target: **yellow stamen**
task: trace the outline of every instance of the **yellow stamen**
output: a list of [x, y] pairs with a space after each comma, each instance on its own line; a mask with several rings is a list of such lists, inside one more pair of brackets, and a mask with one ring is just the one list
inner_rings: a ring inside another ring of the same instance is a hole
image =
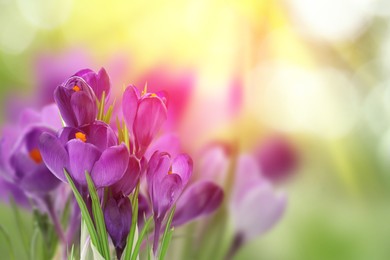
[[154, 93], [151, 93], [150, 96], [152, 97], [156, 97], [158, 96]]
[[72, 88], [75, 92], [76, 92], [80, 91], [80, 87], [76, 85]]
[[81, 140], [82, 142], [86, 142], [87, 138], [86, 140], [86, 135], [85, 134], [81, 132], [77, 132], [75, 135], [75, 138]]
[[29, 154], [30, 158], [36, 163], [39, 164], [43, 162], [42, 157], [39, 150], [36, 148], [34, 149], [32, 149]]

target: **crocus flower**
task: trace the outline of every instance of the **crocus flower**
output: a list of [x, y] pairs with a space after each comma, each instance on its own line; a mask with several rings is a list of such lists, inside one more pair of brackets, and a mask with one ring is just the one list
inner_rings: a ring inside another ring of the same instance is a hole
[[150, 159], [147, 171], [146, 178], [148, 187], [148, 191], [152, 204], [155, 227], [155, 232], [153, 249], [156, 254], [157, 250], [160, 233], [161, 225], [167, 213], [174, 204], [191, 177], [193, 168], [193, 164], [191, 159], [188, 155], [184, 154], [179, 155], [172, 160], [169, 154], [162, 152], [156, 151]]
[[105, 93], [106, 101], [109, 97], [111, 85], [110, 87], [110, 79], [105, 69], [101, 68], [98, 73], [96, 73], [90, 69], [85, 69], [81, 70], [74, 75], [83, 78], [86, 83], [91, 87], [95, 94], [99, 101], [101, 99], [104, 91]]
[[120, 259], [123, 251], [126, 245], [126, 239], [129, 233], [132, 220], [132, 209], [129, 197], [120, 197], [118, 198], [110, 197], [106, 203], [104, 210], [104, 216], [107, 230], [112, 240], [115, 247], [118, 259]]
[[56, 177], [65, 182], [66, 180], [63, 170], [65, 168], [76, 183], [82, 186], [86, 185], [85, 171], [89, 172], [94, 183], [97, 188], [110, 186], [122, 178], [128, 166], [129, 160], [129, 152], [124, 144], [118, 145], [116, 136], [112, 129], [106, 124], [99, 121], [94, 122], [94, 123], [77, 128], [71, 127], [66, 127], [60, 130], [57, 135], [46, 133], [42, 134], [40, 141], [40, 148], [43, 160], [47, 166]]
[[56, 188], [60, 183], [50, 172], [42, 161], [41, 152], [39, 148], [39, 138], [42, 133], [55, 133], [54, 129], [59, 125], [59, 118], [58, 111], [55, 106], [47, 106], [42, 109], [41, 113], [28, 109], [27, 108], [21, 116], [19, 125], [7, 126], [3, 128], [2, 138], [0, 144], [0, 165], [1, 175], [9, 182], [16, 184], [22, 189], [27, 192], [37, 194], [44, 194]]
[[96, 96], [93, 91], [91, 87], [87, 84], [83, 78], [77, 76], [73, 76], [67, 81], [63, 84], [59, 86], [55, 89], [54, 96], [55, 101], [60, 111], [62, 117], [67, 126], [74, 127], [82, 126], [84, 125], [93, 123], [96, 120], [97, 114]]
[[235, 244], [233, 248], [237, 249], [243, 244], [261, 235], [273, 227], [279, 221], [283, 214], [286, 206], [286, 196], [282, 193], [277, 195], [271, 185], [265, 178], [261, 176], [260, 170], [255, 158], [249, 155], [242, 155], [238, 158], [235, 185], [232, 199], [230, 205], [230, 210], [235, 230]]
[[140, 94], [138, 89], [133, 86], [128, 86], [123, 95], [122, 107], [124, 118], [127, 126], [130, 131], [130, 135], [131, 141], [134, 145], [134, 152], [138, 158], [141, 158], [166, 119], [167, 117], [167, 109], [165, 103], [165, 98], [153, 93], [144, 93]]
[[180, 197], [177, 202], [176, 209], [172, 222], [172, 226], [179, 226], [197, 218], [210, 214], [216, 210], [221, 204], [223, 200], [223, 190], [217, 185], [211, 182], [207, 181], [200, 181], [190, 185], [183, 193]]

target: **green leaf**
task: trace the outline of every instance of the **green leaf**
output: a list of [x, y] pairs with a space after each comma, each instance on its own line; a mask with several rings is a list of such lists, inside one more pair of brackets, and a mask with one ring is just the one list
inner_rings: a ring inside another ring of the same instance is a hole
[[28, 240], [25, 234], [27, 234], [23, 231], [25, 230], [22, 219], [21, 218], [19, 210], [13, 198], [11, 196], [10, 202], [15, 218], [20, 236], [22, 240], [23, 247], [27, 256], [29, 256], [29, 245]]
[[167, 252], [168, 246], [169, 248], [170, 241], [171, 241], [174, 230], [174, 228], [171, 228], [167, 234], [165, 238], [164, 242], [161, 249], [160, 256], [159, 260], [163, 260], [164, 259]]
[[139, 254], [140, 247], [142, 242], [143, 241], [149, 227], [153, 219], [153, 216], [151, 216], [147, 221], [144, 226], [139, 237], [135, 246], [134, 251], [132, 255], [131, 260], [136, 260]]
[[164, 232], [161, 243], [161, 248], [160, 252], [159, 259], [164, 259], [165, 255], [171, 239], [172, 234], [171, 234], [173, 229], [170, 229], [176, 207], [176, 204], [171, 210], [170, 214], [168, 218]]
[[110, 259], [110, 254], [108, 241], [108, 237], [102, 209], [100, 205], [100, 201], [94, 184], [89, 173], [86, 170], [85, 174], [88, 185], [89, 192], [92, 200], [92, 209], [99, 238], [102, 251], [101, 252], [105, 259]]
[[135, 190], [131, 201], [132, 203], [132, 222], [129, 234], [128, 235], [126, 244], [127, 244], [124, 251], [124, 259], [127, 260], [131, 259], [133, 246], [134, 235], [136, 230], [138, 217], [138, 201], [139, 187], [139, 183], [138, 183]]
[[36, 251], [35, 251], [37, 247], [37, 241], [39, 233], [39, 229], [37, 226], [34, 230], [34, 231], [33, 235], [31, 239], [30, 252], [30, 259], [35, 259], [37, 258], [36, 253]]
[[7, 246], [9, 250], [9, 256], [11, 260], [15, 259], [15, 256], [12, 246], [9, 234], [5, 231], [3, 227], [0, 224], [0, 233], [4, 236]]
[[101, 248], [97, 233], [87, 207], [82, 197], [76, 187], [70, 176], [66, 170], [67, 169], [64, 169], [64, 173], [70, 185], [80, 209], [82, 214], [82, 218], [84, 219], [86, 225], [91, 238], [92, 243], [96, 246], [99, 251], [101, 252]]

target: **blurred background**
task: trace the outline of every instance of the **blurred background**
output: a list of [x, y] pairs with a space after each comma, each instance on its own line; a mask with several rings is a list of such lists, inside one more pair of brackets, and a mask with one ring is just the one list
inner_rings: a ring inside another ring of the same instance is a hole
[[[242, 152], [248, 151], [276, 136], [281, 136], [291, 144], [298, 162], [293, 172], [277, 183], [277, 189], [285, 191], [288, 196], [288, 205], [285, 215], [275, 228], [243, 248], [237, 255], [236, 259], [390, 259], [390, 224], [390, 73], [390, 3], [384, 0], [258, 0], [124, 1], [0, 0], [0, 88], [1, 110], [0, 122], [14, 120], [21, 105], [29, 104], [37, 107], [52, 100], [52, 91], [57, 85], [80, 69], [88, 67], [97, 70], [103, 66], [107, 69], [117, 94], [130, 82], [141, 88], [147, 83], [152, 90], [164, 89], [169, 92], [174, 114], [168, 127], [180, 134], [186, 151], [193, 153], [212, 140], [222, 140], [236, 143]], [[0, 207], [0, 223], [11, 232], [16, 228], [9, 205], [2, 203]], [[6, 243], [0, 243], [0, 252], [6, 251]], [[25, 221], [31, 221], [27, 212]]]

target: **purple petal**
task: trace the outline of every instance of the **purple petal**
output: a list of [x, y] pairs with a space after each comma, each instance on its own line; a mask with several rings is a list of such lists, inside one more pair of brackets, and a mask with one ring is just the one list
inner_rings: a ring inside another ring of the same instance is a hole
[[195, 171], [198, 175], [197, 177], [203, 180], [208, 180], [223, 186], [226, 180], [227, 175], [230, 162], [229, 157], [229, 153], [228, 149], [224, 145], [218, 144], [212, 144], [212, 145], [201, 151], [200, 159], [196, 160], [197, 164]]
[[95, 90], [95, 93], [97, 93], [97, 95], [101, 100], [101, 95], [103, 92], [104, 91], [106, 95], [107, 100], [110, 94], [110, 79], [105, 69], [103, 68], [101, 68], [98, 73], [97, 79], [98, 78], [97, 86]]
[[36, 111], [30, 108], [26, 108], [28, 109], [24, 109], [21, 114], [19, 120], [19, 124], [21, 127], [25, 127], [29, 125], [39, 123], [41, 122], [41, 118], [40, 114]]
[[186, 154], [181, 154], [174, 159], [172, 163], [172, 172], [179, 175], [181, 177], [183, 185], [184, 186], [187, 184], [192, 174], [193, 168], [193, 163], [191, 158]]
[[92, 144], [96, 146], [100, 151], [103, 151], [109, 147], [116, 145], [117, 145], [117, 138], [114, 132], [111, 127], [110, 127], [105, 123], [100, 121], [96, 121], [92, 124], [86, 125], [85, 127], [81, 127], [82, 132], [86, 133], [87, 138], [87, 142]]
[[127, 148], [124, 144], [119, 145], [111, 147], [105, 150], [102, 154], [100, 158], [95, 164], [92, 169], [91, 176], [97, 188], [110, 186], [122, 178], [128, 166], [129, 162], [129, 154]]
[[144, 156], [148, 160], [149, 160], [155, 151], [164, 151], [170, 154], [173, 158], [177, 156], [180, 152], [181, 150], [180, 141], [177, 135], [169, 133], [162, 136], [152, 143], [147, 150]]
[[124, 196], [128, 196], [133, 191], [137, 184], [139, 179], [140, 179], [141, 170], [141, 166], [140, 162], [134, 155], [130, 155], [129, 162], [127, 169], [125, 173], [121, 179], [112, 186], [112, 190], [113, 194], [120, 194]]
[[104, 215], [106, 226], [115, 247], [116, 248], [124, 249], [126, 243], [126, 239], [128, 234], [130, 230], [130, 225], [132, 221], [132, 209], [130, 201], [127, 197], [125, 197], [118, 200], [111, 198], [108, 200], [104, 209]]
[[66, 124], [66, 125], [71, 126], [77, 126], [77, 120], [73, 112], [70, 104], [70, 100], [72, 92], [73, 91], [68, 89], [63, 86], [59, 86], [55, 89], [54, 94], [54, 99], [58, 107], [61, 114], [62, 118]]
[[140, 97], [139, 94], [138, 90], [135, 86], [129, 85], [131, 86], [128, 86], [123, 94], [122, 103], [122, 109], [127, 128], [132, 132], [134, 122], [138, 107], [138, 101]]
[[149, 190], [149, 194], [152, 194], [152, 191], [154, 183], [158, 183], [161, 182], [164, 177], [168, 174], [170, 166], [171, 166], [171, 162], [169, 154], [157, 151], [153, 155], [148, 164], [148, 167], [146, 177], [148, 185]]
[[108, 75], [105, 69], [101, 68], [97, 74], [93, 71], [89, 69], [84, 69], [76, 73], [75, 76], [78, 76], [84, 79], [89, 86], [91, 87], [95, 94], [100, 101], [104, 90], [106, 95], [106, 99], [108, 99], [110, 92], [110, 80]]
[[186, 189], [178, 200], [175, 214], [173, 220], [172, 225], [175, 226], [183, 225], [184, 224], [199, 217], [209, 214], [216, 210], [221, 204], [223, 199], [223, 191], [220, 187], [213, 183], [205, 181], [206, 182], [199, 182], [190, 186], [188, 189]]
[[72, 94], [71, 99], [71, 106], [73, 110], [73, 112], [77, 121], [77, 125], [75, 126], [80, 126], [92, 123], [94, 122], [97, 116], [97, 110], [96, 101], [84, 91], [80, 91]]
[[41, 119], [44, 124], [56, 130], [61, 128], [62, 127], [62, 123], [60, 115], [60, 112], [56, 104], [52, 104], [44, 107], [41, 111]]
[[167, 212], [172, 206], [180, 194], [182, 190], [182, 182], [180, 176], [176, 174], [168, 174], [160, 182], [156, 183], [153, 187], [153, 194], [152, 198], [153, 206], [154, 213], [156, 214], [155, 218], [160, 219], [164, 218], [164, 217]]
[[65, 182], [67, 182], [62, 169], [69, 167], [69, 159], [68, 154], [64, 147], [56, 136], [48, 133], [43, 133], [40, 138], [39, 148], [42, 158], [46, 165], [49, 170], [59, 179]]
[[0, 199], [9, 202], [11, 198], [13, 198], [17, 204], [26, 208], [29, 208], [29, 202], [27, 197], [23, 190], [19, 187], [19, 186], [7, 181], [0, 178]]
[[82, 185], [86, 185], [87, 184], [85, 176], [85, 171], [87, 171], [91, 174], [93, 167], [95, 163], [100, 157], [101, 153], [94, 145], [87, 143], [82, 142], [81, 140], [73, 139], [66, 144], [66, 148], [68, 152], [69, 156], [69, 173], [75, 181]]
[[32, 170], [33, 172], [37, 166], [37, 164], [26, 154], [21, 152], [17, 152], [12, 155], [10, 159], [10, 163], [15, 172], [14, 173], [15, 181], [19, 180], [23, 178], [24, 178], [25, 174], [29, 174]]
[[40, 193], [44, 194], [58, 187], [60, 182], [56, 176], [52, 174], [48, 168], [44, 164], [40, 164], [25, 174], [25, 175], [19, 182], [20, 187], [29, 192]]
[[259, 183], [257, 186], [251, 186], [247, 191], [239, 204], [232, 204], [230, 211], [232, 215], [234, 225], [237, 232], [243, 235], [245, 240], [250, 240], [263, 234], [274, 226], [281, 218], [286, 208], [286, 198], [284, 194], [275, 194], [271, 186], [267, 182]]
[[38, 148], [39, 140], [42, 133], [46, 132], [54, 135], [55, 133], [54, 131], [48, 128], [44, 127], [36, 127], [32, 128], [26, 133], [24, 137], [24, 141], [26, 145], [27, 151], [30, 151], [34, 149]]
[[142, 99], [139, 103], [138, 108], [134, 121], [134, 134], [136, 141], [137, 146], [139, 150], [137, 155], [142, 156], [151, 142], [152, 140], [166, 120], [167, 116], [167, 111], [166, 107], [164, 103], [160, 98], [156, 97], [147, 97]]

